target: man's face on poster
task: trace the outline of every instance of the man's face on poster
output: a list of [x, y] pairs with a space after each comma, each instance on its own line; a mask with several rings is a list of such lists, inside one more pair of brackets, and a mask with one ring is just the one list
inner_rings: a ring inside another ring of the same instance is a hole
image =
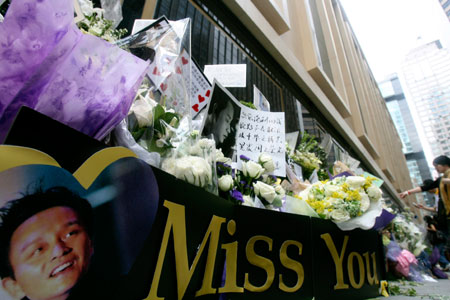
[[87, 271], [93, 251], [91, 240], [77, 213], [72, 208], [59, 206], [50, 208], [40, 212], [29, 218], [16, 229], [12, 235], [9, 254], [10, 261], [14, 274], [14, 278], [8, 278], [11, 282], [9, 287], [14, 287], [25, 296], [31, 299], [65, 299], [81, 277]]
[[216, 125], [214, 128], [213, 132], [217, 143], [223, 143], [223, 142], [227, 137], [230, 133], [232, 129], [231, 127], [231, 123], [233, 119], [234, 113], [234, 108], [233, 106], [229, 101], [226, 106], [220, 113], [217, 120]]

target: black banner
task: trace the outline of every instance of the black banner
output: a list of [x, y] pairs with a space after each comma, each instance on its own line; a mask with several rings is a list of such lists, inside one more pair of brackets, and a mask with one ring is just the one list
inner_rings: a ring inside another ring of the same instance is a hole
[[[330, 221], [303, 216], [235, 205], [204, 190], [180, 180], [135, 158], [123, 156], [104, 166], [100, 164], [104, 157], [121, 157], [114, 154], [121, 148], [107, 148], [57, 122], [26, 109], [21, 111], [7, 139], [8, 143], [40, 150], [57, 159], [61, 171], [55, 171], [55, 167], [46, 166], [51, 172], [42, 167], [37, 172], [46, 172], [61, 181], [72, 181], [71, 186], [81, 191], [93, 206], [96, 228], [94, 243], [96, 263], [89, 279], [88, 287], [97, 286], [96, 294], [115, 299], [147, 300], [166, 299], [313, 299], [364, 299], [378, 296], [380, 283], [384, 275], [384, 261], [381, 240], [377, 232], [360, 230], [342, 231]], [[109, 201], [92, 204], [96, 191], [106, 192], [105, 187], [116, 191]], [[66, 142], [77, 139], [77, 151], [61, 152]], [[85, 179], [79, 177], [80, 169], [86, 169], [85, 176], [93, 177], [87, 184]], [[80, 188], [66, 168], [70, 170], [85, 189]], [[71, 295], [71, 299], [86, 299], [86, 295], [78, 294], [78, 298]], [[55, 129], [59, 136], [53, 138], [49, 128]], [[28, 129], [40, 123], [31, 134]], [[5, 161], [11, 157], [0, 157]], [[102, 159], [95, 160], [96, 155]]]

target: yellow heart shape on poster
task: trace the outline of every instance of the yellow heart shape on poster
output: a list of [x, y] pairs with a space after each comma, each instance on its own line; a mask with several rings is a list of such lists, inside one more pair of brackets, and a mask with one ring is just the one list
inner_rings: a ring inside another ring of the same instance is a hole
[[[137, 158], [137, 155], [129, 149], [122, 147], [110, 147], [101, 150], [95, 153], [84, 162], [73, 174], [73, 175], [84, 188], [88, 189], [89, 187], [103, 170], [109, 165], [118, 160], [123, 158], [132, 157]], [[31, 148], [8, 145], [0, 145], [0, 171], [1, 172], [15, 167], [27, 165], [47, 165], [61, 167], [57, 161], [53, 157], [41, 151]]]

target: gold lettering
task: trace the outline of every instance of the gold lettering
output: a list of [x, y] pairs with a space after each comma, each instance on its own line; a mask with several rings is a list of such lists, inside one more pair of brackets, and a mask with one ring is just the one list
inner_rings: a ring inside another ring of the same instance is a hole
[[246, 249], [246, 256], [249, 263], [253, 265], [261, 268], [265, 270], [267, 274], [267, 279], [265, 283], [260, 287], [252, 285], [249, 280], [249, 275], [247, 272], [245, 275], [245, 279], [244, 288], [250, 291], [255, 292], [261, 292], [265, 291], [269, 289], [274, 280], [275, 274], [275, 269], [272, 261], [264, 257], [257, 255], [254, 250], [254, 246], [257, 241], [265, 241], [269, 246], [269, 251], [272, 251], [272, 245], [273, 241], [269, 237], [263, 236], [255, 236], [250, 238], [247, 244]]
[[[228, 293], [232, 292], [237, 293], [243, 293], [244, 291], [243, 287], [237, 286], [236, 277], [237, 279], [237, 264], [238, 246], [238, 242], [237, 241], [230, 243], [221, 245], [226, 252], [226, 274], [225, 283], [223, 287], [219, 288], [218, 293]], [[236, 228], [236, 223], [234, 220], [230, 220], [227, 225], [228, 232], [231, 236], [235, 234]]]
[[201, 289], [197, 291], [196, 296], [216, 293], [216, 289], [212, 287], [212, 281], [215, 261], [218, 245], [221, 225], [227, 220], [217, 216], [213, 216], [203, 240], [190, 268], [188, 262], [186, 235], [185, 209], [184, 206], [165, 200], [164, 205], [169, 211], [157, 262], [149, 294], [145, 300], [163, 300], [163, 297], [158, 297], [157, 293], [164, 260], [171, 231], [173, 231], [174, 248], [175, 254], [178, 300], [182, 299], [206, 244], [209, 238], [209, 245], [206, 265]]
[[[364, 262], [362, 257], [359, 253], [355, 252], [351, 252], [348, 258], [347, 265], [349, 275], [349, 279], [350, 283], [353, 288], [358, 289], [362, 287], [364, 283], [365, 277], [364, 266]], [[359, 265], [359, 270], [360, 278], [359, 283], [356, 283], [354, 275], [353, 264], [353, 258], [356, 257]]]
[[378, 285], [379, 283], [378, 276], [377, 278], [376, 263], [376, 257], [375, 253], [371, 253], [373, 270], [373, 275], [371, 274], [370, 269], [370, 262], [369, 253], [367, 252], [362, 255], [365, 257], [367, 270], [367, 280], [369, 284], [369, 285], [373, 285], [374, 283]]
[[282, 265], [287, 268], [294, 271], [297, 275], [298, 280], [296, 284], [292, 287], [285, 285], [283, 281], [283, 276], [281, 273], [279, 276], [279, 289], [285, 292], [293, 293], [300, 289], [304, 281], [304, 269], [301, 263], [292, 259], [288, 257], [287, 252], [287, 248], [291, 245], [296, 246], [299, 250], [299, 255], [302, 255], [302, 245], [299, 241], [287, 240], [282, 245], [280, 249], [280, 260]]
[[333, 241], [330, 234], [326, 233], [327, 234], [322, 234], [320, 237], [324, 240], [332, 257], [335, 264], [336, 270], [336, 278], [337, 282], [335, 286], [334, 287], [335, 290], [340, 289], [347, 289], [349, 288], [348, 284], [344, 283], [343, 269], [342, 265], [343, 263], [344, 255], [346, 248], [348, 242], [349, 236], [345, 235], [344, 240], [340, 255], [338, 255], [337, 250]]

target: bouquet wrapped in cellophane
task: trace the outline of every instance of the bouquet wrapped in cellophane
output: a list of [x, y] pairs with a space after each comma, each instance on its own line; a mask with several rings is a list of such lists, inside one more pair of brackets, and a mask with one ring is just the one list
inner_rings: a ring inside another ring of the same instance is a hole
[[389, 225], [388, 228], [393, 236], [394, 240], [397, 242], [400, 247], [409, 251], [417, 256], [426, 248], [425, 241], [426, 234], [425, 230], [421, 229], [414, 223], [413, 218], [413, 214], [410, 212], [404, 211], [406, 212], [397, 213], [396, 217], [392, 221]]
[[[161, 17], [142, 30], [117, 42], [119, 46], [142, 58], [151, 60], [151, 64], [144, 80], [132, 104], [127, 118], [114, 131], [117, 144], [133, 149], [141, 159], [156, 167], [160, 167], [162, 162], [166, 157], [173, 156], [172, 150], [181, 142], [172, 143], [172, 139], [180, 138], [185, 139], [191, 130], [191, 123], [189, 111], [190, 61], [189, 53], [186, 49], [190, 48], [189, 20], [169, 21]], [[180, 123], [184, 125], [179, 129]]]
[[3, 139], [17, 112], [23, 104], [99, 140], [104, 138], [126, 115], [149, 64], [129, 53], [97, 37], [82, 33], [73, 22], [74, 18], [73, 0], [60, 0], [38, 1], [24, 0], [12, 2], [4, 21], [0, 25], [0, 62], [0, 92], [0, 141]]
[[374, 226], [376, 218], [382, 213], [382, 191], [375, 183], [380, 183], [377, 178], [370, 176], [353, 176], [341, 175], [330, 180], [320, 181], [308, 186], [302, 191], [294, 196], [286, 198], [286, 210], [289, 212], [328, 219], [336, 223], [341, 230], [351, 230], [355, 228], [369, 229]]
[[282, 208], [285, 196], [285, 191], [280, 184], [281, 180], [270, 174], [275, 170], [275, 166], [272, 157], [266, 153], [260, 154], [256, 162], [242, 155], [241, 157], [242, 163], [241, 170], [231, 167], [231, 159], [225, 157], [219, 148], [216, 155], [218, 179], [220, 193], [219, 195], [236, 203], [252, 207], [263, 208], [273, 210], [282, 211]]

